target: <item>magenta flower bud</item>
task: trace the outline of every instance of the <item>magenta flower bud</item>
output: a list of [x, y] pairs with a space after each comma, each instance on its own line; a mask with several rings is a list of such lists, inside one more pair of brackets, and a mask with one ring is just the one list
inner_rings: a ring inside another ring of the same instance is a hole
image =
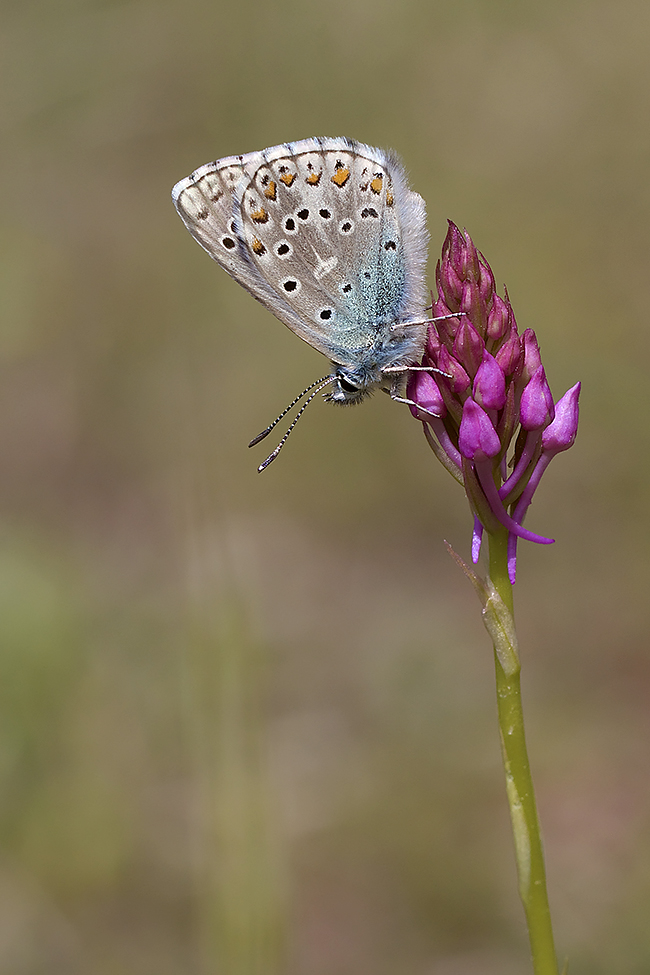
[[437, 367], [443, 372], [451, 375], [452, 379], [441, 379], [449, 388], [453, 394], [457, 395], [462, 394], [469, 389], [471, 382], [469, 377], [462, 366], [448, 351], [443, 345], [438, 356]]
[[458, 447], [461, 455], [474, 462], [478, 462], [495, 456], [499, 453], [501, 445], [498, 435], [488, 415], [470, 396], [464, 403], [458, 439]]
[[520, 412], [520, 422], [522, 427], [528, 431], [541, 429], [547, 426], [554, 419], [555, 411], [551, 392], [546, 380], [544, 368], [541, 363], [521, 393]]
[[498, 350], [495, 357], [505, 376], [510, 376], [514, 374], [523, 361], [523, 353], [520, 344], [520, 338], [514, 328], [508, 337]]
[[449, 310], [455, 310], [460, 307], [460, 303], [463, 287], [463, 283], [450, 262], [444, 260], [438, 266], [436, 274], [438, 287], [446, 303], [451, 306]]
[[455, 332], [459, 324], [459, 319], [445, 317], [450, 315], [451, 311], [447, 305], [443, 300], [439, 299], [432, 304], [432, 315], [435, 320], [434, 327], [429, 329], [429, 338], [435, 330], [437, 338], [451, 346], [453, 342]]
[[470, 278], [464, 283], [460, 309], [465, 312], [468, 317], [479, 334], [484, 335], [487, 318], [487, 310], [485, 302], [481, 298], [479, 286], [476, 280]]
[[485, 348], [483, 340], [467, 317], [463, 316], [455, 336], [452, 350], [455, 357], [469, 375], [474, 376], [482, 361]]
[[439, 297], [432, 302], [431, 310], [432, 310], [432, 318], [443, 318], [453, 313], [442, 297]]
[[465, 239], [456, 225], [452, 221], [448, 221], [448, 231], [443, 245], [442, 252], [443, 263], [446, 260], [450, 261], [455, 267], [460, 268], [462, 264], [462, 256], [466, 246]]
[[473, 387], [473, 396], [476, 402], [486, 410], [500, 410], [506, 402], [506, 386], [505, 377], [495, 358], [485, 350], [483, 354], [483, 360], [476, 374]]
[[579, 416], [579, 407], [578, 403], [581, 386], [579, 382], [568, 390], [555, 406], [555, 418], [542, 433], [542, 448], [547, 452], [557, 453], [570, 448], [575, 441], [577, 433]]
[[[497, 341], [507, 334], [509, 324], [509, 320], [508, 307], [505, 301], [498, 295], [494, 293], [492, 307], [489, 312], [487, 321], [486, 338]], [[492, 278], [492, 289], [494, 286], [494, 282]]]
[[460, 255], [460, 273], [463, 278], [471, 278], [478, 282], [480, 274], [480, 265], [478, 252], [473, 242], [467, 233], [459, 233]]
[[521, 338], [521, 345], [524, 355], [524, 376], [527, 381], [541, 365], [541, 355], [535, 333], [532, 329], [526, 329]]
[[441, 346], [441, 341], [437, 332], [433, 329], [429, 329], [427, 336], [426, 355], [435, 365]]
[[482, 300], [487, 304], [495, 293], [495, 281], [491, 269], [482, 254], [479, 251], [480, 268], [479, 289]]
[[413, 416], [422, 420], [426, 420], [426, 414], [421, 414], [417, 407], [421, 407], [429, 413], [443, 418], [448, 412], [436, 381], [430, 373], [417, 371], [411, 374], [407, 386], [407, 395], [417, 406], [410, 405], [410, 409]]

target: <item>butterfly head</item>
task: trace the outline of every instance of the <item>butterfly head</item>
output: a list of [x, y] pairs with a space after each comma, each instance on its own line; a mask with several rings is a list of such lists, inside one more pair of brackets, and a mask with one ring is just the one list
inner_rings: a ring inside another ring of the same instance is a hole
[[331, 390], [325, 396], [326, 401], [338, 403], [344, 405], [352, 405], [360, 402], [369, 395], [373, 388], [381, 384], [360, 373], [359, 369], [338, 365], [333, 369]]

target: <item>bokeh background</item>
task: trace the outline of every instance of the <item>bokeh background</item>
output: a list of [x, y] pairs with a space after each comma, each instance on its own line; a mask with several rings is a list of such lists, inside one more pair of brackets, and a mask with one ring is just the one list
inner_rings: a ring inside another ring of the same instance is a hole
[[467, 557], [472, 523], [462, 493], [434, 459], [409, 412], [378, 396], [354, 411], [314, 404], [275, 465], [257, 476], [265, 445], [248, 452], [245, 445], [299, 390], [324, 372], [324, 362], [238, 287], [191, 241], [168, 197], [174, 182], [211, 159], [315, 135], [344, 135], [399, 151], [428, 206], [433, 269], [450, 218], [468, 228], [512, 298], [520, 326], [536, 328], [554, 395], [582, 379], [582, 420], [577, 446], [552, 464], [529, 517], [529, 527], [558, 539], [552, 548], [521, 545], [517, 600], [530, 750], [542, 819], [559, 953], [570, 957], [572, 975], [640, 975], [650, 970], [650, 794], [648, 270], [650, 254], [650, 6], [643, 0], [454, 0], [331, 0], [327, 2], [6, 0], [1, 11], [2, 219], [0, 249], [0, 971], [16, 975], [509, 975], [529, 971], [527, 940], [519, 903], [497, 736], [491, 654], [475, 595], [444, 551], [443, 537]]

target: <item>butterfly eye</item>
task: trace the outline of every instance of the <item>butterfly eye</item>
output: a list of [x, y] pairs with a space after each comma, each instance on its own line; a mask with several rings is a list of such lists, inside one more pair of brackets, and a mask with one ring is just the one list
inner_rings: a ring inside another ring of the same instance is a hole
[[338, 376], [338, 381], [340, 386], [343, 391], [351, 394], [360, 392], [360, 387], [356, 386], [349, 382], [340, 374]]

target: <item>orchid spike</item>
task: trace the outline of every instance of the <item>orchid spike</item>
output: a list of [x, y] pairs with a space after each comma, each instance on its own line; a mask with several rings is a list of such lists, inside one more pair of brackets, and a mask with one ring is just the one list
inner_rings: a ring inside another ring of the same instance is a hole
[[532, 328], [520, 335], [508, 295], [498, 296], [493, 272], [468, 235], [450, 222], [436, 274], [437, 294], [432, 295], [432, 320], [422, 365], [439, 371], [412, 373], [407, 390], [413, 415], [423, 422], [429, 444], [453, 476], [463, 481], [475, 520], [472, 550], [473, 561], [477, 560], [484, 529], [488, 533], [500, 525], [509, 531], [509, 573], [513, 582], [516, 569], [516, 543], [518, 537], [548, 545], [552, 540], [523, 528], [523, 520], [542, 475], [553, 456], [573, 445], [577, 433], [579, 382], [555, 404], [548, 384], [537, 339]]

